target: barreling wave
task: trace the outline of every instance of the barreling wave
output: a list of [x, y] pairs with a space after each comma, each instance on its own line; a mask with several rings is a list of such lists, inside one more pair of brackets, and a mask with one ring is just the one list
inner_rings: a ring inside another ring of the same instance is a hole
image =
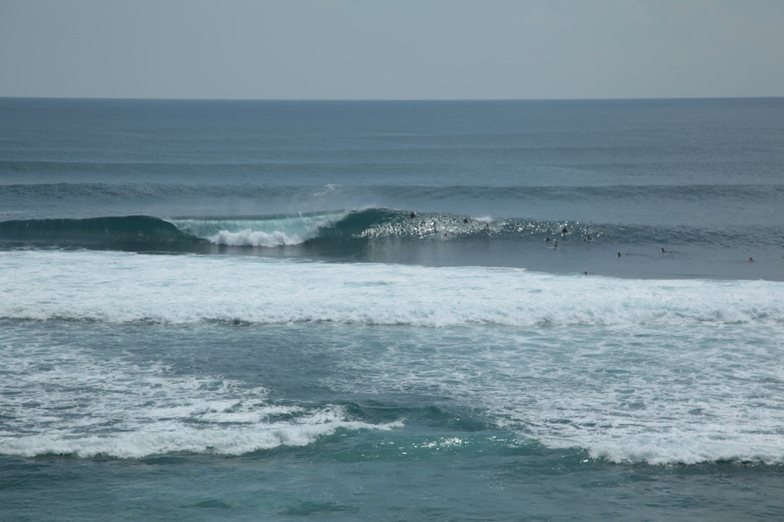
[[234, 247], [265, 247], [269, 248], [298, 245], [318, 238], [323, 232], [334, 229], [346, 216], [348, 212], [302, 213], [287, 215], [239, 217], [191, 218], [174, 219], [170, 222], [184, 232], [214, 245]]
[[565, 231], [572, 236], [582, 239], [591, 235], [591, 227], [567, 221], [559, 222], [548, 222], [520, 219], [493, 219], [489, 217], [474, 217], [438, 212], [417, 212], [383, 208], [366, 208], [361, 210], [250, 217], [184, 218], [170, 220], [182, 231], [215, 245], [239, 247], [274, 247], [304, 244], [323, 245], [359, 244], [371, 242], [392, 241], [499, 239], [545, 239], [549, 237], [566, 237]]
[[[0, 222], [0, 249], [35, 248], [60, 248], [174, 254], [250, 255], [344, 262], [363, 262], [441, 266], [488, 266], [522, 268], [546, 272], [580, 274], [586, 273], [625, 277], [686, 277], [782, 280], [780, 270], [771, 261], [779, 250], [781, 232], [775, 225], [757, 228], [753, 233], [741, 227], [717, 231], [688, 225], [668, 226], [582, 223], [568, 220], [560, 221], [463, 215], [445, 212], [417, 211], [370, 207], [364, 209], [252, 216], [198, 217], [165, 218], [138, 215], [77, 219], [37, 219]], [[747, 264], [750, 255], [764, 262]], [[665, 245], [669, 250], [667, 254], [660, 253]], [[615, 256], [623, 251], [624, 261]]]
[[[0, 222], [0, 243], [37, 245], [143, 249], [147, 250], [179, 248], [201, 251], [205, 245], [270, 248], [306, 244], [355, 244], [376, 241], [416, 241], [429, 240], [450, 241], [491, 240], [540, 241], [549, 239], [563, 241], [582, 241], [600, 239], [611, 242], [627, 244], [670, 243], [674, 242], [730, 245], [747, 237], [748, 230], [726, 230], [719, 236], [713, 231], [688, 226], [674, 227], [588, 224], [571, 221], [545, 221], [520, 218], [492, 218], [488, 216], [471, 216], [437, 212], [415, 212], [382, 208], [367, 208], [359, 210], [304, 213], [264, 216], [163, 218], [139, 215], [74, 219], [46, 219], [12, 220]], [[765, 231], [757, 230], [755, 234], [756, 241], [764, 241]]]
[[406, 211], [372, 208], [363, 210], [264, 216], [178, 218], [169, 220], [150, 216], [121, 216], [113, 217], [13, 220], [0, 222], [0, 242], [12, 245], [99, 247], [107, 249], [170, 249], [174, 246], [199, 250], [206, 244], [230, 247], [273, 247], [300, 245], [309, 242], [322, 245], [326, 243], [338, 244], [390, 239], [467, 238], [479, 236], [486, 237], [499, 237], [557, 229], [562, 225], [531, 222], [500, 223], [491, 230], [491, 219], [471, 219], [446, 213], [429, 213], [414, 217]]

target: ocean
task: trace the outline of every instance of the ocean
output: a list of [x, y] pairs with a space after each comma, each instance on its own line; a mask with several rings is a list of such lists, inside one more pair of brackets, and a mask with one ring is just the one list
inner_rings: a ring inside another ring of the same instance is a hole
[[784, 99], [497, 101], [262, 101], [0, 99], [0, 520], [294, 520], [306, 516], [342, 520], [766, 520], [784, 517]]

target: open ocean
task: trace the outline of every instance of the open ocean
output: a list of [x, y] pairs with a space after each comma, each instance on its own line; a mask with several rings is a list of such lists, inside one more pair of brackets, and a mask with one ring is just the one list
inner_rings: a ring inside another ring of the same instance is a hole
[[24, 99], [0, 98], [0, 520], [293, 520], [306, 516], [342, 520], [782, 520], [784, 511], [784, 99], [440, 102], [197, 101]]

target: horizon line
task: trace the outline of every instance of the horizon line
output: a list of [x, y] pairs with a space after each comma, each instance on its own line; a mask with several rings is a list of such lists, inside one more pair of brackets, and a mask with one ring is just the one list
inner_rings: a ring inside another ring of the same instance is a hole
[[135, 97], [113, 96], [28, 96], [0, 95], [0, 99], [58, 100], [116, 100], [139, 101], [239, 101], [290, 102], [514, 102], [565, 101], [643, 101], [666, 100], [722, 100], [745, 99], [769, 99], [784, 98], [784, 95], [722, 96], [677, 96], [655, 97], [597, 97], [575, 98], [235, 98], [177, 97]]

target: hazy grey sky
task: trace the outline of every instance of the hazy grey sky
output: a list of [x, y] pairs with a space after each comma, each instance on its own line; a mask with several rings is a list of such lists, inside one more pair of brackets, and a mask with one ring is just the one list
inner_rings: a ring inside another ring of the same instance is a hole
[[214, 0], [0, 0], [0, 96], [297, 99], [520, 99], [784, 96], [784, 0]]

